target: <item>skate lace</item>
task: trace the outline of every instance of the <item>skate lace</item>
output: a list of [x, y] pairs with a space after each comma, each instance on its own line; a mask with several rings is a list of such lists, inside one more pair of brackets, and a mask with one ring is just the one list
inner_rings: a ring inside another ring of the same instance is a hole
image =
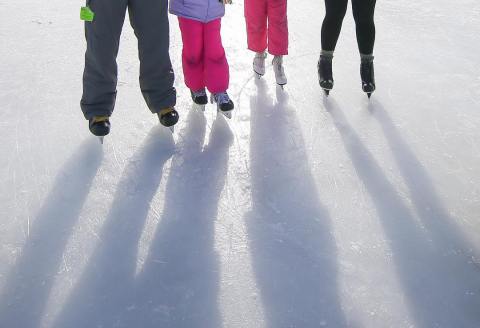
[[229, 102], [231, 100], [226, 92], [221, 92], [223, 93], [219, 93], [215, 94], [215, 99], [218, 104], [224, 104]]
[[256, 53], [255, 55], [255, 59], [263, 60], [267, 57], [267, 53], [265, 52], [261, 52], [263, 53]]
[[278, 60], [274, 59], [273, 62], [273, 66], [276, 74], [282, 77], [286, 76], [285, 75], [283, 64], [281, 60]]
[[266, 53], [259, 54], [257, 53], [254, 58], [254, 65], [258, 67], [264, 67], [265, 65]]
[[331, 68], [331, 62], [330, 60], [321, 58], [318, 64], [320, 76], [325, 81], [332, 82], [333, 80]]
[[192, 91], [192, 93], [195, 97], [199, 97], [207, 95], [206, 94], [206, 92], [203, 88], [202, 90], [196, 91]]
[[369, 62], [362, 62], [361, 67], [361, 77], [364, 83], [370, 83], [374, 81], [374, 75], [373, 71], [374, 71], [373, 67], [373, 63], [371, 61]]

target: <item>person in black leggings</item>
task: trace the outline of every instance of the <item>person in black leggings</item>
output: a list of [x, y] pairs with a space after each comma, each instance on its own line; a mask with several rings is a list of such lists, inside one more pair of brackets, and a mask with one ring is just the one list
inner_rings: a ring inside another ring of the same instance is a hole
[[[369, 97], [375, 89], [373, 62], [373, 51], [375, 39], [375, 34], [374, 13], [376, 0], [351, 0], [353, 15], [355, 20], [357, 41], [361, 59], [361, 65], [360, 69], [362, 82], [362, 89]], [[346, 15], [348, 0], [325, 0], [326, 12], [321, 31], [322, 50], [318, 64], [319, 81], [320, 85], [325, 91], [327, 95], [333, 87], [332, 63], [333, 55], [340, 33], [344, 16]]]

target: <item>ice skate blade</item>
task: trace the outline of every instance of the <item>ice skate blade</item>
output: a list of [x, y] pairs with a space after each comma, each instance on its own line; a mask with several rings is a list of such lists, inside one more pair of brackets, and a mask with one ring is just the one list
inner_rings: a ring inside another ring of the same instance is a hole
[[168, 127], [172, 134], [173, 134], [175, 129], [174, 126], [169, 126], [171, 127]]
[[372, 92], [367, 92], [367, 96], [370, 100], [372, 93]]
[[219, 110], [218, 112], [225, 116], [226, 118], [231, 119], [232, 117], [232, 110], [228, 111], [223, 111]]
[[104, 136], [100, 136], [98, 137], [100, 144], [102, 144], [103, 146], [104, 142]]
[[330, 90], [328, 89], [323, 89], [325, 96], [328, 97], [330, 92]]
[[206, 108], [206, 104], [199, 104], [193, 103], [193, 109], [194, 109], [201, 112], [205, 112]]
[[277, 86], [279, 86], [283, 91], [285, 88], [286, 84], [278, 84], [277, 82]]
[[263, 76], [263, 74], [258, 73], [254, 71], [254, 73], [257, 79], [261, 79]]

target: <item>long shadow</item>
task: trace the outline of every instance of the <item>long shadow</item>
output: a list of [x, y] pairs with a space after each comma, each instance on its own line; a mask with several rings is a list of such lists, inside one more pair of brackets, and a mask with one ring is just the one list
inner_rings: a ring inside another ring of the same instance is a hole
[[208, 144], [202, 151], [206, 128], [206, 121], [204, 115], [192, 109], [189, 114], [183, 144], [173, 161], [166, 190], [165, 206], [143, 269], [138, 276], [135, 293], [135, 309], [129, 313], [128, 326], [145, 328], [156, 327], [199, 327], [210, 328], [223, 326], [217, 302], [219, 281], [219, 266], [216, 252], [214, 248], [214, 225], [218, 212], [219, 199], [225, 184], [228, 166], [228, 151], [233, 140], [233, 136], [223, 116], [219, 115], [212, 126]]
[[264, 81], [257, 82], [258, 93], [250, 98], [251, 114], [251, 145], [250, 152], [252, 187], [252, 210], [246, 217], [254, 270], [265, 313], [267, 326], [272, 328], [285, 327], [343, 327], [348, 326], [340, 302], [337, 273], [338, 267], [337, 251], [331, 225], [331, 217], [319, 200], [319, 195], [311, 172], [303, 139], [294, 109], [289, 107], [287, 94], [277, 89], [277, 104], [267, 93], [267, 88]]
[[[466, 238], [455, 223], [455, 219], [449, 215], [436, 191], [429, 174], [402, 137], [385, 108], [378, 100], [369, 101], [368, 109], [372, 115], [379, 123], [400, 171], [409, 190], [410, 196], [416, 212], [421, 221], [436, 252], [441, 253], [442, 259], [446, 266], [452, 266], [447, 270], [454, 271], [450, 273], [452, 281], [450, 286], [451, 300], [444, 300], [446, 306], [459, 311], [459, 315], [465, 316], [465, 320], [471, 319], [473, 324], [480, 326], [480, 294], [480, 270], [472, 262], [472, 256], [478, 256], [478, 251]], [[467, 312], [469, 308], [478, 310], [472, 315]], [[462, 283], [455, 282], [462, 281]]]
[[151, 130], [139, 152], [132, 157], [124, 171], [117, 188], [111, 208], [100, 233], [98, 243], [84, 271], [53, 326], [58, 328], [71, 327], [83, 328], [88, 327], [125, 327], [121, 321], [123, 313], [131, 302], [137, 259], [138, 245], [150, 207], [151, 202], [159, 186], [162, 176], [164, 163], [173, 155], [175, 147], [171, 133], [165, 129], [156, 127]]
[[434, 244], [430, 242], [417, 223], [413, 214], [403, 202], [396, 189], [388, 180], [380, 167], [354, 130], [349, 124], [340, 108], [333, 99], [324, 100], [324, 106], [330, 114], [333, 122], [343, 140], [344, 146], [352, 161], [358, 176], [362, 181], [370, 195], [387, 238], [392, 253], [396, 271], [405, 297], [406, 302], [416, 327], [475, 327], [479, 325], [478, 285], [478, 278], [474, 278], [475, 268], [465, 262], [461, 263], [454, 258], [447, 256]]
[[0, 299], [0, 327], [10, 327], [33, 328], [39, 327], [52, 286], [59, 268], [64, 250], [74, 226], [78, 219], [94, 178], [103, 158], [103, 153], [97, 141], [90, 138], [84, 141], [78, 149], [74, 150], [73, 155], [63, 166], [57, 176], [51, 190], [33, 223], [30, 233], [22, 252], [8, 278]]
[[410, 197], [413, 202], [415, 209], [431, 238], [440, 245], [446, 246], [453, 250], [452, 255], [457, 257], [461, 254], [468, 256], [473, 254], [478, 256], [478, 251], [464, 236], [455, 223], [455, 219], [449, 215], [436, 191], [432, 181], [427, 171], [404, 140], [383, 105], [377, 100], [373, 100], [369, 102], [368, 109], [374, 118], [379, 122], [394, 158], [410, 192]]

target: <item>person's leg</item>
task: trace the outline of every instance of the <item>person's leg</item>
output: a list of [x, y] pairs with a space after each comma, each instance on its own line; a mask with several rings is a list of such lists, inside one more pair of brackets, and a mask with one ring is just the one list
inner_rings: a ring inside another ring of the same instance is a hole
[[85, 22], [85, 33], [87, 44], [87, 48], [85, 56], [85, 65], [83, 77], [83, 93], [81, 101], [81, 108], [85, 118], [89, 120], [96, 116], [110, 116], [113, 112], [116, 98], [117, 72], [117, 66], [116, 59], [119, 47], [119, 41], [127, 7], [127, 0], [91, 0], [86, 2], [95, 14], [93, 22]]
[[352, 0], [352, 5], [353, 15], [355, 20], [356, 26], [356, 31], [358, 47], [361, 54], [366, 55], [372, 55], [373, 53], [375, 38], [375, 32], [374, 15], [376, 0]]
[[221, 19], [217, 19], [206, 24], [205, 23], [204, 36], [204, 58], [205, 80], [206, 86], [211, 93], [225, 92], [228, 88], [229, 84], [229, 68], [224, 49], [222, 45], [220, 30], [221, 32]]
[[140, 86], [145, 100], [150, 110], [154, 113], [158, 113], [160, 110], [173, 107], [176, 102], [176, 91], [173, 85], [174, 81], [174, 74], [169, 53], [169, 35], [168, 4], [168, 0], [129, 0], [129, 11], [130, 21], [138, 40], [138, 44], [140, 64]]
[[247, 39], [248, 49], [258, 53], [264, 52], [267, 48], [267, 0], [244, 0], [244, 9], [246, 22], [247, 32]]
[[268, 0], [268, 49], [270, 54], [277, 56], [288, 55], [288, 32], [287, 9], [287, 0]]
[[325, 8], [326, 12], [324, 20], [322, 26], [321, 35], [322, 51], [334, 52], [340, 33], [342, 25], [343, 19], [345, 15], [347, 8], [348, 0], [325, 0]]
[[363, 91], [367, 93], [369, 98], [376, 88], [376, 86], [374, 74], [373, 53], [375, 38], [375, 34], [374, 13], [376, 0], [352, 0], [352, 9], [356, 25], [356, 29], [357, 41], [361, 59], [360, 70]]
[[201, 90], [205, 87], [204, 70], [204, 40], [203, 35], [204, 27], [204, 23], [189, 19], [178, 17], [183, 43], [182, 60], [185, 84], [190, 90], [195, 91]]

